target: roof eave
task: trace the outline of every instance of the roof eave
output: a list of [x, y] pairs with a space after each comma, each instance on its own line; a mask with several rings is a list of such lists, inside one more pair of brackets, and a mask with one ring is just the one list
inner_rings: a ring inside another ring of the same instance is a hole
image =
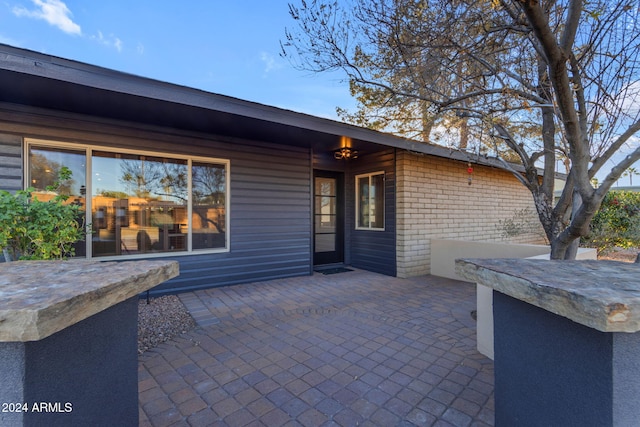
[[[488, 166], [501, 169], [506, 169], [500, 160], [468, 152], [406, 139], [393, 135], [332, 120], [271, 106], [143, 77], [6, 45], [0, 43], [0, 70], [13, 72], [18, 75], [37, 77], [85, 88], [97, 89], [121, 96], [152, 100], [207, 111], [226, 114], [278, 125], [335, 136], [337, 142], [342, 136], [360, 141], [422, 154]], [[514, 165], [516, 171], [523, 172], [522, 166]], [[327, 151], [337, 148], [327, 146]], [[38, 106], [46, 108], [46, 104]]]

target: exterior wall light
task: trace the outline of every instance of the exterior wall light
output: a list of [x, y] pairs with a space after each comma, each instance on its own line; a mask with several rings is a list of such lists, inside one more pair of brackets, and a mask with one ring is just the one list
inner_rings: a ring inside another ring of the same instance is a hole
[[348, 147], [344, 147], [340, 149], [339, 149], [334, 152], [334, 158], [338, 160], [343, 160], [356, 159], [358, 156], [358, 151], [352, 149]]

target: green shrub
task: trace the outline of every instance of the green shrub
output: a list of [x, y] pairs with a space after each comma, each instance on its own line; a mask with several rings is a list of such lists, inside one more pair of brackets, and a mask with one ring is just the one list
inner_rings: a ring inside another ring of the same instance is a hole
[[[57, 194], [50, 201], [41, 201], [33, 196], [34, 189], [30, 188], [12, 194], [6, 191], [0, 191], [0, 246], [11, 259], [27, 259], [36, 260], [62, 259], [75, 255], [73, 244], [83, 239], [86, 233], [82, 220], [82, 213], [79, 205], [65, 203], [69, 196]], [[70, 180], [71, 172], [68, 168], [62, 167], [58, 179], [52, 186], [47, 187], [47, 191], [56, 192], [63, 181]]]
[[640, 193], [636, 192], [614, 190], [609, 192], [604, 199], [599, 210], [594, 217], [591, 224], [589, 235], [582, 239], [583, 245], [596, 248], [599, 253], [604, 253], [616, 247], [626, 249], [640, 246]]

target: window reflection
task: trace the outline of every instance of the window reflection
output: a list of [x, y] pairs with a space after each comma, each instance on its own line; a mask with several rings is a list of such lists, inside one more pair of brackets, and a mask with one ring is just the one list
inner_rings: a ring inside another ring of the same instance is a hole
[[222, 248], [226, 246], [226, 170], [225, 165], [193, 162], [192, 167], [192, 193], [193, 197], [192, 216], [192, 223], [193, 249]]
[[180, 251], [187, 250], [188, 225], [187, 218], [187, 161], [147, 156], [101, 152], [93, 152], [92, 198], [93, 256], [101, 256]]
[[356, 207], [357, 215], [357, 228], [363, 229], [384, 230], [384, 173], [374, 173], [370, 174], [360, 175], [356, 177], [356, 183], [357, 203]]
[[371, 201], [370, 206], [370, 211], [371, 227], [374, 228], [380, 229], [384, 228], [384, 174], [378, 174], [371, 177], [371, 193], [370, 197]]
[[[86, 152], [63, 149], [34, 146], [29, 147], [29, 173], [28, 178], [29, 184], [34, 190], [32, 195], [41, 201], [48, 201], [52, 199], [58, 194], [69, 196], [65, 203], [79, 205], [82, 213], [78, 219], [78, 224], [83, 224], [86, 206], [86, 180], [85, 176], [86, 164]], [[72, 175], [70, 179], [60, 183], [56, 193], [47, 190], [47, 186], [52, 186], [58, 178], [62, 166], [71, 169]], [[86, 241], [84, 240], [74, 243], [75, 256], [86, 256]]]
[[368, 176], [358, 178], [359, 192], [358, 191], [359, 202], [359, 210], [358, 227], [370, 228], [370, 203], [369, 180], [369, 176]]
[[[228, 163], [222, 160], [174, 158], [169, 155], [146, 155], [110, 152], [88, 148], [77, 149], [34, 143], [29, 145], [27, 181], [35, 188], [33, 194], [41, 200], [51, 200], [56, 194], [47, 191], [46, 187], [54, 184], [62, 166], [70, 168], [73, 176], [59, 187], [60, 193], [70, 196], [67, 202], [81, 205], [84, 212], [79, 221], [89, 224], [92, 256], [97, 257], [226, 249], [228, 244], [227, 192], [228, 188]], [[76, 255], [86, 255], [87, 241], [76, 244]], [[90, 187], [90, 199], [87, 201], [87, 187]]]

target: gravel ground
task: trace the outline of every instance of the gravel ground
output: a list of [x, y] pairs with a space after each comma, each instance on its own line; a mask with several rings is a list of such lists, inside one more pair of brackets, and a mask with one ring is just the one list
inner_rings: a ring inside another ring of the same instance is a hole
[[177, 296], [173, 295], [151, 298], [148, 305], [146, 299], [140, 299], [138, 309], [138, 353], [141, 354], [150, 349], [180, 334], [185, 333], [195, 327], [195, 322]]

